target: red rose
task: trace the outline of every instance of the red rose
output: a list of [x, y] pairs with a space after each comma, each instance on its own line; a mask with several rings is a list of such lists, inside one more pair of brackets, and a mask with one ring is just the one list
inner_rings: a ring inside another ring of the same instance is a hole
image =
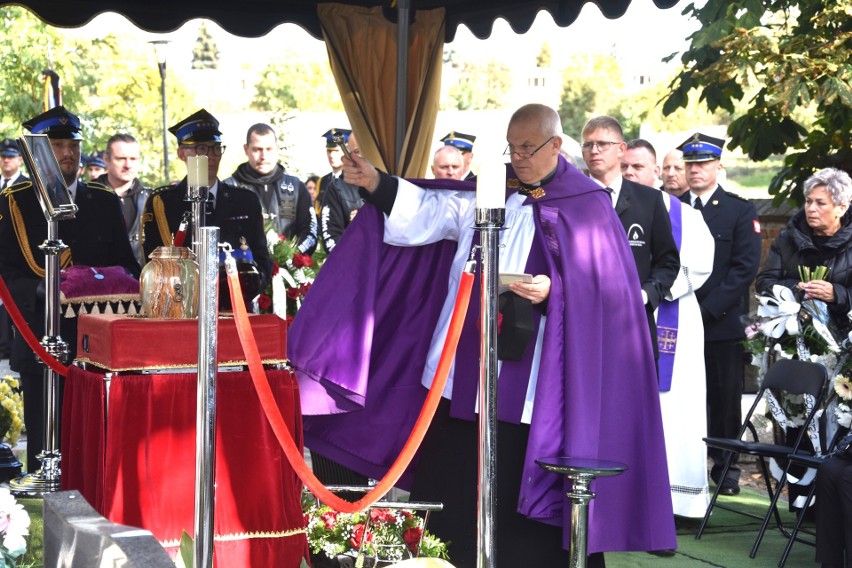
[[423, 530], [419, 527], [413, 527], [404, 531], [402, 535], [403, 539], [411, 553], [416, 554], [422, 535]]
[[286, 294], [289, 299], [295, 299], [299, 298], [300, 294], [300, 292], [299, 288], [289, 288], [286, 290]]
[[288, 328], [291, 326], [294, 320], [294, 316], [290, 315], [287, 315], [286, 318], [286, 324]]
[[396, 521], [395, 517], [389, 510], [385, 509], [370, 509], [370, 516], [372, 523], [392, 523]]
[[296, 253], [293, 258], [293, 265], [298, 268], [307, 267], [312, 267], [314, 264], [313, 259], [308, 255]]
[[338, 513], [335, 511], [327, 511], [320, 516], [320, 519], [323, 521], [325, 528], [331, 530], [336, 526], [336, 522]]
[[272, 300], [269, 295], [265, 294], [266, 293], [261, 293], [258, 298], [258, 305], [260, 309], [264, 311], [270, 309], [272, 305]]
[[303, 284], [299, 287], [299, 294], [304, 297], [308, 292], [310, 289], [312, 284], [308, 282]]
[[279, 264], [275, 261], [273, 261], [272, 274], [273, 276], [278, 274], [277, 273], [279, 272], [280, 268]]
[[373, 540], [373, 534], [369, 532], [365, 532], [365, 528], [363, 523], [358, 523], [353, 529], [353, 535], [350, 539], [350, 543], [351, 547], [355, 549], [359, 549], [363, 540], [366, 543], [371, 543]]

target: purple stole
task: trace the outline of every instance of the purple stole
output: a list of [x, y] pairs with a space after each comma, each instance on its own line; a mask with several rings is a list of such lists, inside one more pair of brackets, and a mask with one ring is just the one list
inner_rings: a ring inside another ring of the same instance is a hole
[[[658, 307], [657, 334], [659, 357], [658, 364], [659, 388], [660, 392], [668, 392], [671, 388], [673, 369], [677, 340], [679, 312], [679, 300], [670, 301], [663, 299]], [[670, 199], [670, 207], [669, 212], [673, 236], [679, 252], [682, 242], [682, 216], [681, 211], [682, 203], [677, 199]]]

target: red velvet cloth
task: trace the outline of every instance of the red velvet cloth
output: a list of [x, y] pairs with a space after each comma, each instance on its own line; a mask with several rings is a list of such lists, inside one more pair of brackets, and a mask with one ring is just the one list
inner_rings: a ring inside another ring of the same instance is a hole
[[[178, 541], [184, 529], [192, 535], [194, 525], [196, 374], [123, 375], [111, 378], [108, 414], [103, 405], [103, 376], [72, 367], [67, 378], [64, 399], [62, 445], [62, 489], [78, 489], [98, 511], [113, 522], [149, 529], [160, 542]], [[217, 382], [216, 453], [214, 531], [214, 560], [217, 567], [298, 567], [303, 556], [309, 557], [304, 533], [284, 535], [305, 527], [300, 502], [302, 485], [279, 446], [262, 411], [248, 373], [219, 373]], [[295, 379], [288, 371], [266, 371], [273, 391], [296, 443], [303, 445], [298, 389]], [[166, 548], [173, 556], [177, 547]]]

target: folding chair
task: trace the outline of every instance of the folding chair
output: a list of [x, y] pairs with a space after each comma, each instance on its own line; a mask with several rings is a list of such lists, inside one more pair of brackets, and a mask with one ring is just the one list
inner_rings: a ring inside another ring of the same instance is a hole
[[[782, 482], [778, 482], [774, 490], [766, 461], [767, 458], [784, 459], [791, 453], [806, 453], [799, 448], [816, 411], [820, 408], [827, 389], [828, 378], [826, 369], [821, 364], [789, 359], [783, 359], [774, 363], [768, 370], [761, 384], [754, 402], [745, 417], [737, 439], [708, 437], [703, 439], [708, 447], [717, 448], [728, 452], [720, 478], [695, 538], [700, 539], [707, 525], [712, 512], [716, 507], [763, 521], [763, 526], [756, 539], [750, 554], [750, 559], [755, 557], [771, 516], [774, 516], [777, 526], [785, 536], [790, 536], [784, 527], [777, 505], [777, 499], [780, 495]], [[785, 394], [810, 395], [814, 400], [813, 407], [808, 413], [793, 446], [763, 443], [759, 441], [756, 430], [751, 421], [757, 407], [769, 388], [781, 395]], [[771, 504], [764, 517], [717, 502], [722, 486], [721, 480], [725, 479], [738, 454], [752, 455], [758, 458]], [[747, 431], [751, 433], [752, 441], [742, 440]]]
[[[798, 453], [792, 453], [788, 455], [788, 464], [785, 469], [785, 473], [780, 482], [780, 487], [776, 493], [780, 493], [787, 478], [787, 473], [792, 465], [796, 465], [816, 469], [827, 459], [838, 443], [850, 431], [845, 428], [839, 428], [823, 454], [818, 456]], [[778, 565], [780, 568], [784, 567], [795, 542], [799, 542], [810, 545], [815, 546], [815, 541], [802, 538], [798, 536], [805, 517], [805, 513], [814, 498], [816, 490], [816, 484], [814, 480], [806, 497], [800, 512], [789, 536], [787, 544]], [[807, 531], [802, 531], [814, 536], [816, 535]]]

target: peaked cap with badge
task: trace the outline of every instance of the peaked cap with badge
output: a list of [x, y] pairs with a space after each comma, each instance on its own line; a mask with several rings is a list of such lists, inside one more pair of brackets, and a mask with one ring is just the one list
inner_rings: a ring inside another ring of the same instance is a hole
[[455, 131], [452, 131], [440, 140], [446, 145], [453, 146], [463, 152], [472, 152], [476, 136]]
[[93, 166], [95, 167], [106, 168], [105, 156], [105, 152], [101, 151], [94, 151], [84, 158], [84, 162], [87, 167]]
[[713, 137], [697, 132], [676, 148], [683, 152], [683, 162], [701, 162], [715, 160], [719, 160], [721, 157], [725, 141], [721, 139]]
[[63, 139], [82, 140], [81, 125], [79, 118], [62, 106], [57, 106], [23, 123], [21, 125], [33, 134], [45, 134], [52, 139]]
[[338, 128], [332, 128], [326, 132], [322, 135], [326, 140], [326, 150], [332, 150], [338, 148], [337, 144], [333, 138], [337, 135], [342, 135], [344, 139], [344, 142], [348, 142], [349, 138], [351, 134], [351, 130]]
[[0, 156], [11, 157], [20, 157], [20, 150], [16, 141], [9, 138], [5, 138], [0, 144]]
[[169, 128], [169, 130], [177, 139], [179, 145], [191, 145], [203, 142], [221, 142], [221, 136], [222, 132], [219, 129], [219, 121], [203, 108]]

